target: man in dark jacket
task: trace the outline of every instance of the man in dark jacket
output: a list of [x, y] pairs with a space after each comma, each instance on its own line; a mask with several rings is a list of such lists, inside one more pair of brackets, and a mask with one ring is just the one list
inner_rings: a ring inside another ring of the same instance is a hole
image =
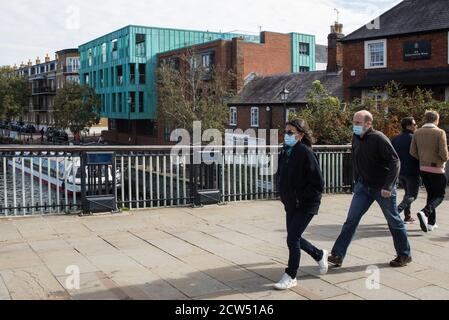
[[340, 235], [335, 244], [328, 261], [338, 267], [342, 266], [348, 248], [354, 236], [361, 219], [375, 201], [379, 204], [388, 223], [389, 228], [392, 235], [397, 255], [396, 259], [390, 262], [390, 267], [403, 267], [412, 261], [411, 256], [411, 251], [404, 223], [399, 215], [396, 203], [397, 194], [396, 185], [400, 169], [400, 162], [397, 154], [388, 138], [380, 132], [372, 129], [373, 117], [368, 111], [361, 111], [355, 114], [353, 122], [354, 126], [353, 149], [353, 163], [357, 183], [354, 189], [354, 197], [347, 218]]
[[417, 128], [416, 120], [412, 117], [407, 117], [402, 120], [401, 124], [403, 132], [392, 140], [392, 143], [401, 161], [401, 168], [399, 180], [405, 191], [404, 201], [397, 207], [400, 214], [403, 210], [405, 214], [405, 223], [414, 223], [415, 221], [411, 215], [411, 204], [417, 199], [420, 185], [420, 168], [418, 160], [411, 156], [410, 151], [413, 136]]

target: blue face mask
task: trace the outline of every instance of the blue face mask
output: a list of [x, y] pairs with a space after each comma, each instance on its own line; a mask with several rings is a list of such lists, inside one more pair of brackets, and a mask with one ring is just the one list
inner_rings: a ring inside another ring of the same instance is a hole
[[296, 145], [297, 141], [294, 135], [290, 135], [286, 134], [284, 138], [284, 144], [290, 147], [292, 147]]
[[358, 136], [361, 137], [363, 135], [364, 131], [364, 127], [362, 126], [353, 126], [353, 133]]

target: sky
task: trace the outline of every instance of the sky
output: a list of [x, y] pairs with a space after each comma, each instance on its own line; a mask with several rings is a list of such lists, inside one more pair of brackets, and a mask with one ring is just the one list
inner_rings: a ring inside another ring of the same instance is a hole
[[37, 57], [44, 58], [47, 53], [53, 58], [56, 51], [68, 48], [74, 48], [93, 39], [128, 25], [139, 25], [198, 30], [220, 31], [224, 32], [237, 31], [257, 34], [260, 30], [286, 33], [295, 32], [315, 35], [318, 44], [327, 44], [327, 36], [330, 30], [330, 26], [337, 18], [336, 8], [339, 12], [339, 20], [344, 26], [344, 33], [348, 34], [364, 25], [401, 1], [397, 0], [246, 0], [227, 0], [223, 1], [205, 0], [136, 0], [132, 1], [118, 0], [101, 1], [97, 0], [0, 0], [0, 65], [11, 65], [26, 62], [31, 59], [34, 63]]

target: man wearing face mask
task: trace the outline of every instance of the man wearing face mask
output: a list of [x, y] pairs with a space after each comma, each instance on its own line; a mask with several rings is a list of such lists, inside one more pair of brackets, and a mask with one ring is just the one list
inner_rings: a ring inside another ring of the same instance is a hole
[[396, 184], [400, 170], [400, 160], [389, 139], [382, 133], [373, 129], [373, 115], [367, 111], [361, 111], [355, 114], [353, 122], [354, 126], [353, 148], [353, 163], [356, 181], [353, 198], [346, 221], [332, 251], [329, 262], [341, 268], [349, 246], [355, 234], [357, 228], [362, 218], [375, 201], [379, 204], [387, 221], [397, 254], [397, 258], [390, 262], [390, 266], [396, 268], [405, 266], [412, 261], [410, 247], [404, 223], [400, 216], [397, 206], [397, 197]]
[[289, 251], [288, 267], [279, 283], [274, 286], [276, 290], [287, 290], [297, 285], [297, 275], [300, 263], [300, 256], [301, 250], [309, 254], [318, 264], [320, 275], [328, 272], [328, 251], [318, 249], [302, 237], [303, 233], [319, 210], [324, 189], [324, 181], [318, 161], [312, 149], [313, 138], [309, 128], [304, 120], [293, 120], [286, 125], [284, 147], [279, 158], [279, 169], [278, 173], [280, 196], [286, 212], [287, 234], [287, 243]]

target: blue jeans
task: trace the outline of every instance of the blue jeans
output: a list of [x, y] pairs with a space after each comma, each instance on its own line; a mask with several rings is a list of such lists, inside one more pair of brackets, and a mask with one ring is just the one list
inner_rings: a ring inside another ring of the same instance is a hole
[[300, 263], [301, 250], [310, 255], [314, 260], [319, 261], [323, 258], [323, 251], [318, 249], [302, 237], [304, 232], [314, 217], [314, 215], [299, 211], [300, 212], [287, 212], [287, 230], [288, 234], [287, 239], [287, 243], [289, 250], [289, 258], [288, 267], [286, 270], [287, 274], [294, 279], [296, 279]]
[[361, 219], [375, 201], [379, 204], [388, 223], [389, 228], [393, 238], [395, 248], [398, 256], [407, 257], [411, 257], [411, 251], [404, 223], [399, 215], [397, 207], [397, 191], [395, 187], [392, 191], [392, 196], [389, 198], [382, 198], [380, 189], [372, 189], [360, 182], [355, 185], [354, 195], [347, 219], [344, 225], [340, 235], [336, 242], [332, 251], [333, 255], [344, 259], [347, 253], [347, 250], [354, 236]]

